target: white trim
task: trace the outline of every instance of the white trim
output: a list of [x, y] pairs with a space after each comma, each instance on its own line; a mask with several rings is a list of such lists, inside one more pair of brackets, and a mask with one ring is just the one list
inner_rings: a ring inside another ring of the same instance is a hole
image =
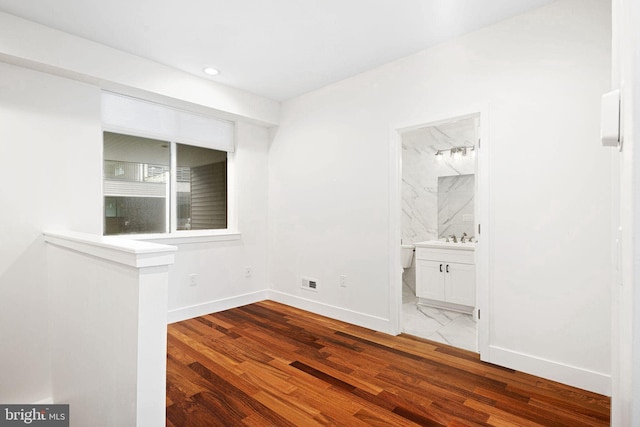
[[400, 131], [404, 132], [413, 130], [424, 127], [432, 126], [436, 126], [455, 120], [460, 120], [468, 118], [475, 117], [488, 110], [488, 104], [484, 103], [485, 104], [475, 104], [463, 109], [454, 110], [448, 113], [440, 113], [423, 117], [418, 116], [413, 119], [393, 124], [390, 127], [392, 131]]
[[312, 300], [274, 290], [268, 290], [268, 295], [270, 300], [308, 311], [351, 324], [394, 335], [398, 335], [392, 330], [390, 319], [373, 316], [363, 313], [345, 309], [344, 308], [322, 303]]
[[120, 238], [141, 241], [164, 244], [189, 244], [225, 241], [240, 240], [242, 236], [241, 232], [230, 232], [226, 230], [185, 230], [177, 231], [172, 234], [146, 234], [124, 235], [116, 235]]
[[474, 117], [479, 117], [480, 123], [481, 147], [476, 157], [476, 183], [477, 187], [476, 224], [482, 224], [482, 232], [476, 247], [476, 263], [477, 301], [475, 314], [477, 319], [477, 309], [481, 309], [481, 317], [478, 321], [478, 348], [482, 361], [489, 361], [490, 323], [490, 298], [489, 277], [490, 253], [489, 224], [490, 220], [489, 147], [490, 112], [489, 104], [484, 103], [457, 110], [424, 117], [417, 117], [407, 122], [391, 124], [390, 131], [389, 166], [389, 249], [390, 317], [391, 333], [398, 334], [402, 329], [401, 297], [402, 293], [402, 270], [400, 262], [401, 220], [400, 216], [401, 206], [402, 166], [401, 146], [402, 140], [400, 133], [428, 126], [434, 126], [451, 121]]
[[611, 395], [611, 376], [607, 374], [597, 372], [537, 357], [491, 345], [489, 349], [490, 356], [492, 363], [551, 380], [582, 389], [609, 396]]
[[[481, 232], [475, 247], [476, 265], [476, 310], [474, 314], [478, 324], [477, 345], [481, 360], [489, 362], [490, 353], [489, 349], [491, 334], [490, 326], [491, 308], [490, 266], [492, 262], [491, 237], [491, 201], [490, 162], [492, 145], [490, 139], [490, 105], [486, 104], [479, 110], [480, 146], [476, 154], [476, 184], [477, 188], [476, 195], [476, 226], [481, 223]], [[480, 310], [480, 318], [478, 318], [478, 310]]]
[[401, 260], [401, 245], [402, 241], [401, 224], [401, 215], [402, 203], [401, 199], [402, 177], [402, 139], [400, 133], [400, 128], [391, 127], [390, 136], [389, 159], [390, 163], [389, 182], [389, 204], [390, 208], [389, 213], [389, 277], [390, 325], [392, 334], [396, 335], [402, 332], [402, 278], [403, 270]]
[[[239, 224], [239, 218], [238, 201], [239, 193], [237, 175], [238, 174], [236, 160], [236, 155], [234, 151], [233, 153], [227, 152], [227, 169], [226, 173], [227, 183], [227, 230], [238, 230]], [[234, 130], [235, 137], [237, 140], [237, 126]]]
[[[124, 234], [108, 235], [125, 239], [149, 241], [157, 241], [161, 243], [185, 244], [217, 241], [238, 240], [241, 236], [238, 226], [239, 222], [238, 216], [237, 171], [234, 152], [227, 152], [227, 169], [226, 173], [227, 185], [227, 228], [223, 229], [195, 230], [177, 230], [177, 179], [175, 171], [177, 170], [177, 143], [173, 141], [167, 141], [170, 145], [170, 181], [167, 187], [167, 191], [170, 196], [166, 202], [169, 206], [166, 233], [130, 234]], [[104, 233], [106, 228], [105, 207], [105, 198], [111, 195], [104, 193], [104, 181], [103, 179], [102, 192], [102, 228]], [[101, 173], [104, 177], [104, 153], [101, 164]], [[235, 147], [237, 137], [237, 130], [235, 126], [233, 131]], [[128, 134], [134, 136], [148, 138], [150, 135], [138, 134]], [[111, 132], [113, 129], [103, 127], [103, 132]]]
[[172, 265], [178, 247], [120, 238], [112, 236], [104, 236], [68, 231], [44, 231], [44, 237], [46, 242], [66, 249], [118, 263], [137, 268]]
[[51, 397], [47, 397], [47, 398], [40, 400], [31, 404], [35, 405], [43, 405], [54, 404], [53, 398]]
[[169, 310], [167, 316], [167, 322], [169, 324], [205, 315], [246, 305], [262, 301], [268, 299], [267, 290], [263, 290], [255, 292], [221, 299], [186, 307]]
[[169, 233], [175, 233], [177, 230], [178, 215], [177, 174], [177, 143], [173, 141], [169, 142], [170, 152], [170, 166], [169, 179], [167, 187], [166, 202], [167, 207], [166, 211], [168, 214], [166, 220], [167, 223], [164, 230]]

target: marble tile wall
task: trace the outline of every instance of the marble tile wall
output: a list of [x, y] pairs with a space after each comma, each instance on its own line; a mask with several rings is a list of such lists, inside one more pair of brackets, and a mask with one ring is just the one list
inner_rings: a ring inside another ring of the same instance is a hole
[[[435, 126], [421, 128], [403, 133], [402, 138], [402, 207], [401, 224], [402, 242], [411, 243], [439, 238], [438, 223], [438, 182], [441, 177], [475, 174], [475, 155], [470, 155], [456, 159], [450, 157], [448, 151], [439, 161], [435, 155], [438, 150], [462, 146], [476, 146], [478, 131], [475, 117]], [[415, 273], [413, 268], [405, 270], [403, 278], [408, 286], [415, 291]], [[459, 198], [449, 199], [448, 208], [441, 210], [455, 213], [455, 206], [465, 203]], [[474, 212], [471, 201], [471, 209], [461, 209], [459, 218]], [[473, 217], [469, 225], [473, 228]], [[448, 230], [458, 230], [458, 228], [449, 228]]]
[[459, 239], [465, 232], [468, 237], [474, 236], [474, 205], [475, 183], [475, 174], [438, 177], [438, 238], [445, 238], [451, 235], [455, 235]]

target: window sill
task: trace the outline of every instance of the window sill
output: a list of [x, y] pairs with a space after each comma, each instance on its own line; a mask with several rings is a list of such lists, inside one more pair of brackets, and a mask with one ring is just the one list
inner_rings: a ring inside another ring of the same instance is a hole
[[158, 234], [137, 234], [119, 235], [117, 236], [125, 239], [138, 240], [155, 243], [170, 244], [170, 245], [179, 244], [190, 244], [226, 241], [240, 240], [241, 236], [241, 232], [237, 231], [219, 230], [193, 230], [191, 231], [179, 231], [169, 234], [160, 233]]

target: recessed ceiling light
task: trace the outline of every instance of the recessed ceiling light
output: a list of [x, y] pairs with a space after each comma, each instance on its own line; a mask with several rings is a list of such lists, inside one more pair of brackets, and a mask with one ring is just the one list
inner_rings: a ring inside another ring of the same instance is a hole
[[205, 67], [203, 70], [204, 73], [208, 75], [214, 76], [219, 74], [219, 70], [216, 69], [212, 67]]

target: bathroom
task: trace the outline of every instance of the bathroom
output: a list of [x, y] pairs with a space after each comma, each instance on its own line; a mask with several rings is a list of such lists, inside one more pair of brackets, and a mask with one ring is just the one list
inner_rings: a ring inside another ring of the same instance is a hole
[[479, 117], [475, 115], [420, 127], [402, 133], [402, 202], [401, 222], [403, 269], [402, 318], [403, 332], [468, 350], [477, 351], [477, 324], [474, 318], [475, 298], [475, 244], [477, 240], [475, 214], [477, 151], [479, 136]]

